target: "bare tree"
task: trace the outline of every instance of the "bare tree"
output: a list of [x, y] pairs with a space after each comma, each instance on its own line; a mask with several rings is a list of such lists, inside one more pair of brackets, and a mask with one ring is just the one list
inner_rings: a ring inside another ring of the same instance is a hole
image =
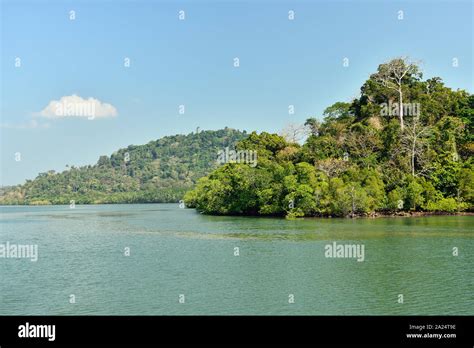
[[[428, 143], [428, 138], [431, 134], [431, 129], [427, 126], [423, 126], [418, 115], [412, 119], [408, 124], [401, 135], [401, 140], [400, 144], [403, 152], [408, 153], [410, 160], [410, 169], [412, 176], [419, 175], [429, 170], [429, 164], [425, 155]], [[420, 169], [417, 174], [415, 170], [417, 164]]]
[[401, 130], [404, 130], [404, 122], [403, 99], [403, 81], [412, 76], [413, 75], [419, 75], [419, 69], [417, 63], [409, 61], [407, 57], [402, 57], [391, 60], [387, 63], [380, 65], [376, 74], [374, 74], [375, 80], [379, 82], [384, 86], [395, 91], [398, 95], [398, 115], [399, 117]]
[[316, 162], [315, 167], [316, 169], [321, 171], [327, 175], [328, 177], [333, 178], [338, 176], [343, 172], [348, 169], [349, 165], [348, 162], [343, 160], [331, 158], [327, 158], [327, 159], [320, 160]]
[[346, 143], [351, 150], [350, 152], [355, 155], [361, 157], [366, 157], [375, 152], [379, 151], [383, 146], [383, 145], [380, 139], [377, 135], [377, 131], [373, 128], [368, 128], [363, 130], [363, 132], [350, 131], [347, 136]]
[[280, 133], [281, 136], [285, 138], [285, 140], [289, 142], [290, 143], [297, 143], [301, 141], [304, 137], [308, 135], [308, 128], [307, 126], [294, 123], [289, 123], [291, 124], [286, 125]]

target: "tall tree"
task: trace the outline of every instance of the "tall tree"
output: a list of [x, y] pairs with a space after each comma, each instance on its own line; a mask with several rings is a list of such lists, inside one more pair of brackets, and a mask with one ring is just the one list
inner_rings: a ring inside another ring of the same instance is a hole
[[429, 168], [425, 155], [426, 148], [428, 144], [428, 139], [430, 135], [430, 128], [427, 126], [423, 126], [418, 115], [417, 117], [413, 117], [401, 134], [402, 138], [400, 143], [403, 151], [409, 154], [410, 162], [410, 168], [412, 177], [415, 177], [415, 167], [417, 163], [420, 168], [419, 174], [425, 173]]
[[398, 96], [398, 115], [399, 117], [401, 130], [404, 130], [404, 108], [403, 108], [404, 92], [403, 85], [413, 78], [421, 77], [421, 73], [417, 64], [413, 62], [409, 61], [407, 57], [403, 57], [394, 59], [386, 63], [380, 65], [376, 74], [372, 75], [373, 78], [384, 86], [395, 91]]

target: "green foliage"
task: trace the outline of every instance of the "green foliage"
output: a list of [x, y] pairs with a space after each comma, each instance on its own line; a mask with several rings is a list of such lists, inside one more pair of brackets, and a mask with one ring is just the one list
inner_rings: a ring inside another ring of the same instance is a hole
[[[445, 86], [440, 78], [436, 77], [424, 81], [417, 66], [399, 57], [380, 66], [361, 87], [361, 96], [350, 103], [338, 102], [328, 107], [322, 116], [322, 121], [312, 117], [304, 122], [310, 133], [303, 145], [286, 141], [282, 136], [265, 132], [248, 134], [229, 129], [166, 137], [142, 146], [131, 146], [119, 150], [110, 156], [101, 156], [95, 166], [73, 167], [61, 173], [49, 172], [39, 174], [37, 178], [19, 186], [0, 189], [0, 204], [68, 204], [72, 199], [77, 203], [114, 203], [175, 202], [183, 197], [186, 205], [206, 214], [274, 215], [292, 218], [307, 216], [347, 216], [372, 214], [378, 212], [417, 211], [451, 212], [474, 209], [474, 178], [472, 158], [474, 151], [474, 96], [463, 90], [453, 90]], [[220, 166], [216, 164], [217, 151], [233, 146], [240, 151], [257, 151], [257, 164], [229, 163]], [[398, 105], [402, 94], [404, 103], [420, 104], [420, 113], [399, 115], [382, 112], [387, 104]]]
[[[472, 167], [474, 111], [474, 97], [465, 91], [446, 88], [439, 77], [424, 81], [417, 66], [401, 58], [379, 65], [378, 71], [365, 82], [361, 89], [361, 96], [350, 103], [337, 102], [325, 110], [322, 122], [312, 117], [304, 123], [311, 132], [304, 145], [289, 144], [281, 137], [274, 134], [254, 132], [236, 146], [242, 149], [258, 150], [258, 164], [254, 169], [245, 164], [227, 165], [212, 173], [185, 196], [185, 201], [203, 213], [216, 214], [246, 214], [281, 215], [291, 218], [306, 216], [346, 216], [371, 214], [376, 212], [415, 211], [437, 211], [450, 212], [474, 209], [474, 176]], [[414, 114], [407, 112], [402, 116], [381, 113], [383, 103], [396, 103], [402, 93], [404, 103], [419, 103], [421, 112]], [[396, 75], [403, 77], [397, 81]]]
[[423, 187], [415, 179], [411, 179], [409, 183], [406, 190], [406, 200], [405, 200], [407, 208], [409, 207], [411, 210], [415, 210], [421, 207], [424, 202], [423, 191]]
[[123, 203], [176, 202], [182, 198], [185, 192], [194, 186], [198, 179], [204, 176], [217, 167], [217, 152], [227, 147], [234, 148], [237, 141], [244, 139], [246, 134], [236, 130], [226, 128], [218, 131], [203, 131], [197, 134], [168, 136], [141, 146], [131, 145], [115, 152], [110, 156], [100, 156], [96, 165], [77, 168], [73, 166], [59, 174], [52, 171], [41, 173], [33, 180], [28, 180], [24, 185], [0, 189], [0, 204], [69, 204], [73, 201], [77, 204]]
[[441, 198], [441, 199], [435, 202], [431, 201], [427, 204], [426, 210], [430, 211], [443, 212], [454, 212], [461, 208], [458, 204], [454, 198]]

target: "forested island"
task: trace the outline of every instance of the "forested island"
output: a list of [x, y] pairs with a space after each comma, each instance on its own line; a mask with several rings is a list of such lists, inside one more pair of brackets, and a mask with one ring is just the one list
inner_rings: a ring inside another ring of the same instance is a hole
[[140, 203], [177, 202], [183, 198], [186, 206], [207, 214], [232, 215], [266, 215], [292, 218], [306, 216], [361, 216], [407, 212], [472, 212], [474, 208], [474, 175], [472, 157], [474, 150], [474, 94], [446, 87], [439, 77], [424, 80], [418, 65], [405, 58], [397, 58], [381, 65], [362, 86], [360, 96], [350, 102], [337, 102], [325, 110], [321, 121], [314, 117], [308, 118], [303, 125], [290, 125], [280, 134], [254, 132], [250, 134], [229, 128], [166, 137], [140, 146], [131, 145], [108, 156], [101, 156], [95, 165], [69, 168], [61, 173], [51, 171], [43, 173], [22, 185], [0, 188], [0, 204], [20, 205], [65, 204]]
[[279, 215], [291, 218], [305, 216], [358, 216], [404, 212], [449, 212], [472, 211], [474, 207], [474, 176], [472, 158], [474, 151], [473, 131], [474, 119], [474, 96], [463, 90], [453, 90], [445, 86], [440, 78], [436, 77], [424, 81], [418, 65], [405, 58], [397, 58], [381, 65], [362, 86], [360, 97], [349, 103], [339, 101], [326, 109], [322, 123], [314, 118], [307, 119], [305, 126], [311, 133], [302, 146], [298, 141], [305, 128], [291, 127], [281, 135], [254, 132], [236, 145], [239, 151], [258, 151], [258, 163], [255, 168], [241, 163], [226, 164], [200, 180], [195, 188], [185, 195], [185, 204], [207, 214]]

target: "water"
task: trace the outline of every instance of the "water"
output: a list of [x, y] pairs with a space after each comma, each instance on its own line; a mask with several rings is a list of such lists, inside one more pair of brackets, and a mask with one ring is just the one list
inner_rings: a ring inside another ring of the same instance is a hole
[[[474, 315], [474, 216], [446, 216], [410, 218], [348, 219], [308, 219], [292, 221], [270, 218], [225, 217], [203, 216], [190, 209], [179, 209], [177, 204], [76, 206], [75, 210], [65, 206], [19, 207], [1, 207], [0, 243], [38, 244], [38, 262], [25, 259], [0, 258], [0, 315], [256, 315], [427, 315]], [[365, 259], [362, 263], [350, 258], [326, 259], [323, 248], [331, 242], [364, 244]], [[76, 303], [70, 304], [70, 294], [75, 294]], [[403, 294], [404, 304], [397, 303], [399, 294]], [[459, 248], [459, 256], [453, 256], [453, 247]], [[185, 303], [179, 303], [179, 294], [185, 295]], [[234, 256], [234, 247], [239, 247], [240, 256]], [[130, 256], [123, 255], [126, 247], [130, 248]], [[289, 294], [294, 296], [295, 303], [289, 303]]]

